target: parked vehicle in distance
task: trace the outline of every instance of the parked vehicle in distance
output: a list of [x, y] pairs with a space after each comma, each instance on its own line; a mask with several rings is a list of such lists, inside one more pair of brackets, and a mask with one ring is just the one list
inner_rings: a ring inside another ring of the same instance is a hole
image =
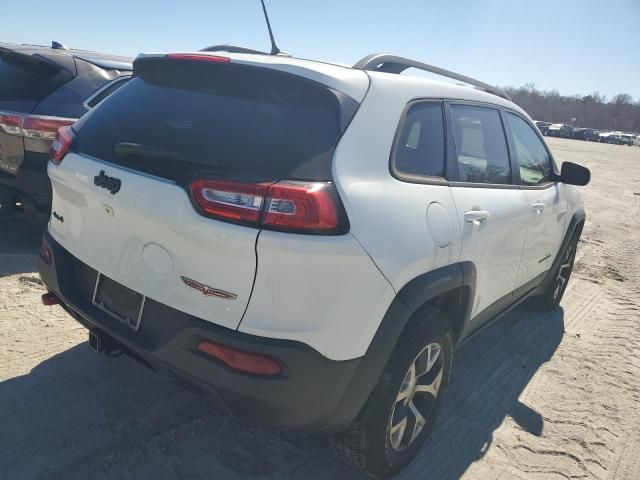
[[[525, 112], [500, 91], [484, 83], [415, 61], [387, 54], [369, 55], [352, 67], [266, 54], [233, 53], [228, 45], [213, 51], [142, 55], [135, 60], [133, 79], [74, 125], [59, 130], [48, 171], [53, 187], [52, 216], [42, 244], [38, 269], [47, 291], [43, 303], [59, 303], [89, 331], [89, 343], [97, 352], [123, 352], [166, 377], [218, 397], [237, 417], [252, 423], [335, 433], [333, 446], [340, 457], [370, 475], [387, 478], [411, 463], [430, 432], [442, 401], [457, 345], [509, 309], [535, 295], [539, 309], [556, 309], [566, 289], [585, 218], [581, 193], [574, 185], [587, 185], [590, 171], [568, 161], [558, 170], [542, 136]], [[476, 89], [398, 73], [415, 67], [469, 83]]]
[[557, 124], [551, 124], [547, 129], [547, 135], [556, 137], [565, 138], [573, 138], [573, 126], [566, 124], [559, 123]]
[[549, 125], [553, 125], [549, 122], [541, 121], [534, 121], [534, 123], [538, 128], [543, 135], [547, 135]]
[[46, 171], [51, 144], [59, 127], [69, 125], [129, 80], [132, 67], [132, 59], [87, 51], [69, 49], [54, 41], [51, 47], [0, 43], [0, 215], [10, 213], [18, 204], [49, 214], [51, 201], [51, 186]]
[[606, 143], [620, 145], [632, 145], [632, 139], [626, 136], [622, 132], [616, 131], [609, 132], [603, 132], [599, 134], [599, 141], [602, 143]]
[[578, 140], [591, 141], [597, 142], [599, 139], [599, 131], [594, 129], [586, 128], [574, 128], [573, 131], [573, 138]]
[[631, 146], [636, 145], [640, 145], [640, 140], [637, 135], [625, 133], [621, 133], [623, 134], [620, 134], [621, 139], [625, 142], [626, 145]]

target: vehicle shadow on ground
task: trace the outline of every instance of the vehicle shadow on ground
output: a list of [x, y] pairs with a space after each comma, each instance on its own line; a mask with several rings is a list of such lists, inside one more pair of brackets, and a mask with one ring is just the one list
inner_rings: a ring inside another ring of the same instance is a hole
[[[4, 452], [0, 461], [0, 478], [114, 478], [297, 478], [314, 479], [363, 477], [333, 459], [325, 436], [284, 433], [246, 426], [234, 420], [217, 404], [166, 383], [125, 358], [111, 359], [97, 356], [83, 343], [42, 362], [29, 373], [0, 383], [0, 451]], [[483, 456], [491, 442], [493, 431], [510, 415], [529, 435], [540, 435], [544, 427], [541, 415], [518, 401], [518, 397], [539, 367], [551, 357], [563, 335], [563, 313], [561, 309], [545, 315], [518, 308], [462, 347], [458, 352], [444, 408], [429, 443], [401, 478], [458, 479], [472, 463]]]

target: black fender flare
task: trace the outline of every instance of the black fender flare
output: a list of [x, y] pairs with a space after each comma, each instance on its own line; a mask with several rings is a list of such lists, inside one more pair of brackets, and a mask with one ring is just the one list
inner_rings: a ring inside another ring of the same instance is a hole
[[[461, 287], [467, 287], [469, 291], [468, 299], [472, 299], [476, 281], [476, 269], [472, 262], [461, 262], [436, 269], [419, 276], [408, 282], [396, 295], [381, 322], [365, 354], [361, 359], [351, 381], [325, 431], [338, 431], [344, 429], [357, 416], [373, 390], [406, 326], [414, 315], [423, 305], [440, 295]], [[463, 321], [468, 320], [471, 311], [472, 301], [467, 301], [462, 310]]]
[[574, 212], [566, 231], [561, 246], [558, 251], [551, 267], [543, 281], [540, 290], [544, 291], [554, 280], [554, 274], [558, 268], [560, 263], [562, 260], [562, 255], [571, 241], [576, 235], [580, 238], [586, 217], [586, 214], [583, 208], [577, 208]]

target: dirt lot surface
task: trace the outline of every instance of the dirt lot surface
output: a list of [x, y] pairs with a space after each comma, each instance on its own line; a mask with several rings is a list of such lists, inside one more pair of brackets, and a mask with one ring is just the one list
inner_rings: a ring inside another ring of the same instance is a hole
[[[550, 144], [558, 161], [577, 161], [592, 169], [592, 182], [586, 189], [587, 222], [579, 248], [576, 268], [560, 310], [544, 315], [521, 306], [461, 348], [457, 356], [445, 406], [429, 444], [401, 478], [463, 479], [553, 479], [557, 478], [640, 479], [640, 159], [640, 148], [551, 139]], [[168, 384], [122, 357], [110, 359], [95, 355], [86, 345], [86, 331], [57, 307], [42, 307], [39, 298], [44, 291], [35, 270], [39, 231], [15, 219], [0, 223], [0, 479], [113, 479], [236, 478], [249, 479], [334, 479], [363, 478], [334, 460], [325, 437], [265, 430], [239, 424], [214, 403]]]

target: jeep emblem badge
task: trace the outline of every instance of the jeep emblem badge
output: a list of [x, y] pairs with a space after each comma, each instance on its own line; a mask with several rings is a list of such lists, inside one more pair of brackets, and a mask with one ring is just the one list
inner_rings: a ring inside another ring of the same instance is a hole
[[114, 195], [120, 190], [121, 184], [121, 180], [114, 177], [110, 177], [105, 174], [104, 170], [100, 170], [100, 174], [94, 177], [94, 185], [108, 190]]

